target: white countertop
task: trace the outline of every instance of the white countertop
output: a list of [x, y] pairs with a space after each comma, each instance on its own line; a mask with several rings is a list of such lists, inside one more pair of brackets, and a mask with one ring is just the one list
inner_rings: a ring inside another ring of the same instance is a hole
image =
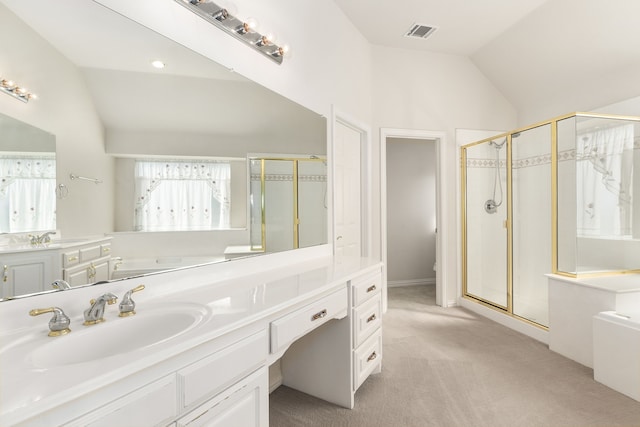
[[[323, 257], [278, 268], [259, 267], [261, 260], [217, 264], [136, 279], [130, 279], [102, 285], [99, 291], [92, 287], [3, 302], [0, 311], [0, 425], [12, 424], [28, 418], [32, 415], [71, 401], [98, 388], [117, 381], [204, 343], [243, 327], [261, 321], [345, 286], [346, 281], [358, 274], [379, 268], [380, 262], [368, 259]], [[35, 347], [56, 340], [64, 340], [68, 336], [48, 338], [47, 315], [32, 318], [27, 315], [29, 309], [55, 305], [61, 307], [72, 320], [70, 336], [91, 333], [100, 334], [100, 328], [114, 322], [125, 322], [130, 319], [117, 317], [118, 310], [116, 306], [107, 307], [105, 314], [106, 323], [87, 327], [82, 325], [82, 312], [86, 308], [89, 295], [95, 297], [107, 291], [119, 295], [142, 282], [148, 287], [135, 295], [137, 317], [145, 316], [145, 309], [164, 305], [197, 304], [205, 307], [210, 316], [191, 330], [162, 343], [89, 362], [45, 368], [39, 366], [28, 356]], [[24, 342], [24, 336], [32, 336], [34, 330], [40, 333], [41, 339]]]
[[89, 236], [89, 237], [54, 240], [52, 239], [49, 243], [45, 243], [36, 245], [32, 245], [29, 243], [13, 243], [0, 245], [0, 255], [4, 254], [15, 253], [34, 252], [41, 251], [62, 249], [107, 241], [112, 239], [112, 237], [106, 236]]
[[577, 285], [584, 286], [609, 292], [619, 293], [640, 292], [640, 274], [627, 274], [606, 276], [585, 278], [572, 278], [554, 274], [547, 274], [547, 277], [555, 280]]

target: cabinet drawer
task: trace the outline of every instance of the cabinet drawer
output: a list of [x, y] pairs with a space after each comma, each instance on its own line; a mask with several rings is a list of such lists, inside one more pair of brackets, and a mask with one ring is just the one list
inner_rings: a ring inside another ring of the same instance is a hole
[[186, 407], [202, 399], [213, 395], [253, 371], [266, 360], [267, 352], [267, 335], [265, 329], [205, 358], [183, 369], [178, 372], [178, 380], [182, 391], [183, 407]]
[[101, 253], [100, 251], [100, 256], [109, 256], [111, 253], [111, 244], [109, 243], [105, 244], [102, 244], [100, 247]]
[[292, 342], [303, 335], [321, 325], [334, 318], [341, 318], [345, 316], [347, 312], [347, 291], [345, 287], [286, 316], [271, 322], [270, 330], [271, 336], [271, 353], [275, 353], [284, 348]]
[[173, 420], [177, 415], [175, 375], [172, 374], [104, 406], [70, 423], [64, 424], [70, 427], [101, 427], [124, 426], [150, 426], [165, 425]]
[[352, 296], [353, 298], [353, 305], [357, 306], [380, 293], [382, 283], [381, 270], [376, 271], [368, 274], [351, 280], [351, 285], [353, 292]]
[[371, 299], [353, 310], [354, 312], [353, 320], [354, 324], [353, 326], [355, 347], [359, 346], [366, 339], [376, 330], [381, 326], [381, 297], [379, 293], [375, 298]]
[[68, 251], [69, 252], [64, 252], [62, 256], [62, 261], [63, 267], [68, 267], [76, 265], [80, 262], [79, 252], [76, 248], [76, 250]]
[[84, 262], [92, 260], [100, 257], [101, 255], [101, 247], [98, 245], [90, 247], [84, 248], [79, 249], [80, 255], [80, 262]]
[[375, 333], [360, 346], [354, 353], [354, 391], [357, 390], [370, 374], [378, 367], [381, 362], [382, 352], [382, 338], [381, 331], [379, 328]]

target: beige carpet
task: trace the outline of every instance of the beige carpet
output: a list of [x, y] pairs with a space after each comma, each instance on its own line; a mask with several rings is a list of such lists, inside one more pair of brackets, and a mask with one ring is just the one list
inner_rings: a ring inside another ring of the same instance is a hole
[[431, 285], [389, 289], [389, 309], [383, 320], [384, 349], [383, 372], [368, 379], [357, 392], [355, 408], [351, 410], [341, 408], [283, 386], [270, 395], [270, 426], [275, 427], [298, 426], [334, 427], [415, 426], [505, 427], [586, 426], [640, 426], [640, 403], [593, 381], [593, 371], [552, 352], [543, 344], [461, 308], [443, 309], [434, 305], [434, 289]]

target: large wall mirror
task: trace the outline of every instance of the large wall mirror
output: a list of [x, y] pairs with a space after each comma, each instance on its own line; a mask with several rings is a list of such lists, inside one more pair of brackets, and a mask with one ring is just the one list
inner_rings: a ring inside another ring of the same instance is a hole
[[[23, 232], [58, 229], [58, 237], [71, 238], [106, 235], [112, 238], [112, 256], [118, 259], [118, 273], [109, 277], [120, 278], [165, 268], [159, 259], [181, 260], [170, 268], [239, 256], [254, 255], [327, 243], [327, 119], [94, 2], [85, 0], [37, 1], [0, 0], [0, 36], [13, 42], [0, 46], [0, 59], [10, 65], [40, 98], [25, 105], [0, 94], [0, 134], [4, 135], [13, 119], [30, 128], [40, 128], [54, 140], [50, 154], [54, 165], [53, 188], [62, 189], [50, 210], [55, 222], [45, 227], [18, 230]], [[313, 211], [305, 235], [315, 236], [286, 243], [254, 245], [251, 240], [252, 227], [282, 227], [268, 222], [269, 215], [262, 215], [263, 223], [252, 224], [251, 209], [265, 196], [251, 184], [250, 158], [286, 159], [304, 164], [298, 175], [280, 171], [261, 177], [279, 183], [302, 179], [304, 184], [287, 186], [299, 193], [272, 191], [269, 204], [274, 207], [295, 203], [309, 203], [295, 208], [302, 212]], [[34, 138], [21, 142], [20, 153], [35, 152], [42, 156], [41, 143]], [[156, 265], [151, 269], [125, 269], [127, 263], [136, 264], [146, 260]], [[0, 159], [11, 157], [15, 148], [0, 146]], [[94, 179], [98, 182], [70, 180], [71, 173]], [[162, 61], [164, 68], [155, 68], [152, 62]]]

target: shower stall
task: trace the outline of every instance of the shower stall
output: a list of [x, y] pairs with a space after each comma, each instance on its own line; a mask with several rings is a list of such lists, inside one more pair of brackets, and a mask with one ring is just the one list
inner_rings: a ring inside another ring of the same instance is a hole
[[513, 131], [461, 147], [462, 265], [463, 297], [504, 312], [542, 328], [548, 327], [548, 287], [546, 273], [574, 276], [626, 273], [640, 268], [640, 209], [633, 209], [633, 200], [640, 200], [640, 174], [634, 174], [634, 163], [640, 168], [639, 140], [640, 118], [583, 113], [575, 113]]
[[327, 166], [326, 159], [317, 156], [297, 157], [269, 157], [249, 157], [249, 177], [250, 233], [251, 251], [274, 252], [323, 244], [327, 242]]

